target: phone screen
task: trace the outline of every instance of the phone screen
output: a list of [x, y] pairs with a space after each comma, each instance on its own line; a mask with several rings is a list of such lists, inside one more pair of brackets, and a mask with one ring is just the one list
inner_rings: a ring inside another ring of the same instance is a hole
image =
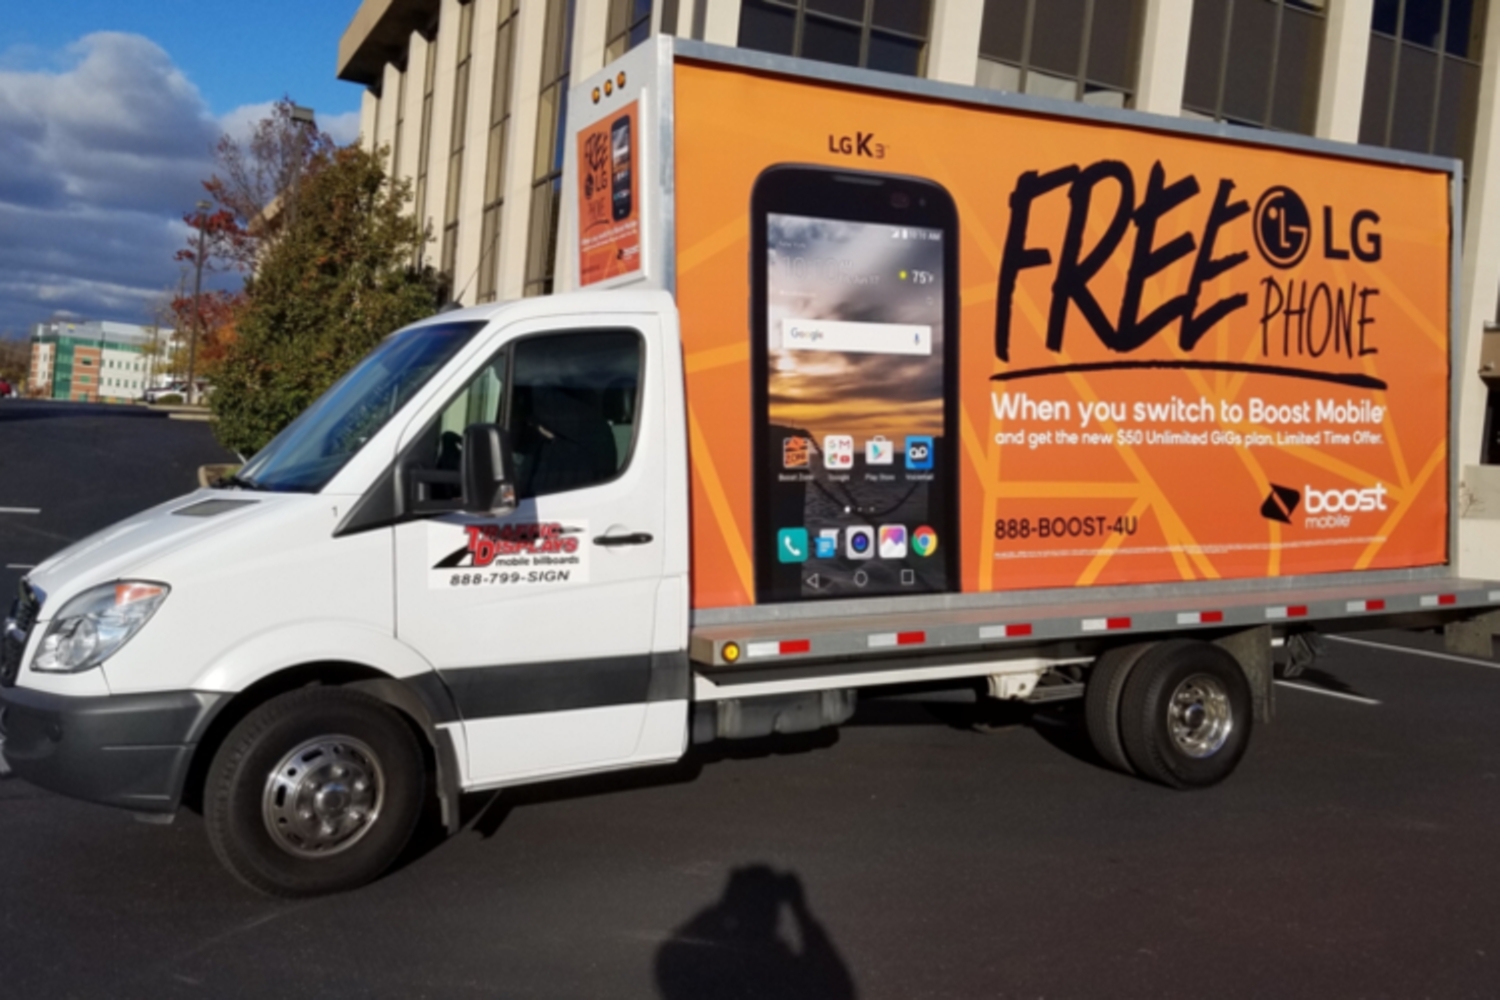
[[778, 601], [941, 592], [953, 589], [956, 565], [953, 429], [946, 306], [948, 282], [957, 276], [944, 274], [952, 233], [938, 227], [769, 212], [764, 213], [763, 329], [765, 387], [757, 475], [761, 505], [757, 543], [759, 600]]
[[628, 116], [615, 121], [611, 129], [611, 187], [613, 220], [619, 221], [629, 217], [631, 210], [631, 122]]

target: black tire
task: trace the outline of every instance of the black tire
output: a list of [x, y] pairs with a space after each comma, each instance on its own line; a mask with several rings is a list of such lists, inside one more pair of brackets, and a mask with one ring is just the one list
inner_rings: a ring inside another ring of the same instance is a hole
[[1248, 746], [1252, 725], [1252, 695], [1248, 679], [1233, 656], [1218, 646], [1196, 640], [1178, 639], [1155, 644], [1139, 659], [1126, 682], [1120, 705], [1120, 726], [1124, 750], [1139, 775], [1176, 789], [1209, 787], [1225, 779], [1234, 771]]
[[408, 844], [421, 814], [428, 787], [425, 760], [415, 733], [393, 709], [367, 694], [339, 688], [311, 687], [280, 695], [250, 712], [231, 732], [216, 753], [206, 779], [204, 810], [209, 839], [219, 860], [241, 881], [260, 892], [283, 897], [306, 897], [347, 890], [369, 882], [384, 873]]
[[1151, 642], [1112, 648], [1099, 657], [1091, 669], [1085, 691], [1085, 717], [1087, 732], [1096, 751], [1109, 766], [1127, 774], [1135, 774], [1135, 769], [1127, 757], [1120, 734], [1120, 700], [1126, 681], [1142, 655], [1152, 647]]

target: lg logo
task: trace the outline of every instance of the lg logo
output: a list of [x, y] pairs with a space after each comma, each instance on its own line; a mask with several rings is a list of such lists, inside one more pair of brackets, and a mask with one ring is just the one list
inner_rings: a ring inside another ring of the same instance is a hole
[[[1253, 232], [1260, 255], [1275, 268], [1287, 269], [1295, 266], [1303, 260], [1314, 240], [1315, 227], [1308, 207], [1299, 194], [1289, 187], [1279, 185], [1267, 189], [1257, 202], [1253, 219]], [[1324, 205], [1322, 211], [1323, 258], [1331, 260], [1347, 260], [1352, 255], [1358, 260], [1368, 263], [1379, 261], [1382, 255], [1382, 235], [1373, 227], [1380, 222], [1379, 214], [1367, 209], [1356, 210], [1349, 218], [1347, 244], [1341, 247], [1335, 235], [1336, 220], [1334, 207]]]
[[1258, 249], [1266, 261], [1279, 268], [1290, 268], [1302, 260], [1311, 241], [1311, 223], [1306, 205], [1295, 191], [1282, 185], [1266, 190], [1257, 203], [1254, 216], [1254, 233]]

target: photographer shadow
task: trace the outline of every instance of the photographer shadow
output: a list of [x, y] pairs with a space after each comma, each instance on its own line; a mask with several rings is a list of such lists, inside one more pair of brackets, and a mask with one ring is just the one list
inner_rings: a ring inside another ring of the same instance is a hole
[[[655, 967], [656, 984], [664, 1000], [712, 1000], [723, 997], [775, 997], [787, 1000], [853, 1000], [856, 994], [851, 974], [822, 926], [809, 911], [800, 879], [793, 873], [779, 874], [763, 864], [734, 869], [719, 900], [676, 929], [657, 952]], [[790, 929], [792, 941], [781, 931]]]

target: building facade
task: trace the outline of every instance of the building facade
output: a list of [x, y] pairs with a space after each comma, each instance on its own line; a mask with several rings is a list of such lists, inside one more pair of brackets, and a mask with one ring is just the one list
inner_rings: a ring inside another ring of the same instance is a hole
[[155, 360], [162, 347], [171, 341], [172, 331], [109, 321], [70, 322], [51, 321], [34, 325], [31, 336], [31, 361], [28, 391], [30, 395], [61, 400], [119, 402], [140, 399], [153, 382]]
[[1459, 320], [1463, 334], [1460, 422], [1455, 435], [1463, 477], [1462, 567], [1481, 559], [1500, 574], [1500, 463], [1500, 422], [1500, 365], [1482, 371], [1482, 356], [1500, 358], [1500, 334], [1483, 334], [1496, 318], [1500, 279], [1500, 158], [1500, 16], [1488, 18], [1488, 0], [363, 0], [339, 45], [338, 76], [363, 85], [362, 142], [385, 153], [392, 172], [413, 182], [416, 213], [434, 236], [424, 259], [449, 274], [455, 298], [465, 304], [546, 293], [571, 261], [558, 255], [557, 232], [567, 86], [657, 33], [974, 86], [1456, 157], [1464, 162], [1466, 176]]

